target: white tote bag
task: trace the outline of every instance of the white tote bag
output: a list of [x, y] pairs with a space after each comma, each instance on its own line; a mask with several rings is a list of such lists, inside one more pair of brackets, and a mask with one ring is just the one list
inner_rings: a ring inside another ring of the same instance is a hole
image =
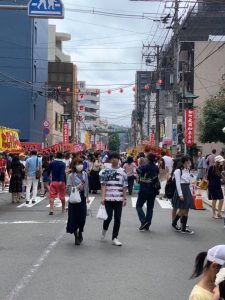
[[96, 218], [102, 220], [106, 220], [108, 217], [106, 210], [104, 205], [100, 205], [100, 207], [97, 214]]
[[72, 187], [71, 193], [69, 197], [69, 202], [72, 204], [80, 203], [81, 201], [81, 197], [79, 192], [77, 188], [76, 187]]

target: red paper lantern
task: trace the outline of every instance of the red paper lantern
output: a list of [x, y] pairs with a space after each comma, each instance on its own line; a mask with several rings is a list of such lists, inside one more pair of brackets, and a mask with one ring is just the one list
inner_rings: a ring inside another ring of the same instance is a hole
[[79, 89], [75, 89], [75, 93], [78, 94], [79, 94], [80, 90]]
[[84, 98], [84, 94], [81, 94], [79, 95], [82, 100]]
[[158, 85], [162, 85], [163, 84], [163, 80], [159, 79], [157, 82]]
[[57, 89], [60, 90], [63, 88], [60, 86], [58, 86]]
[[120, 88], [120, 93], [123, 93], [123, 88]]
[[108, 90], [107, 93], [110, 94], [113, 92], [110, 90]]
[[98, 95], [100, 94], [100, 90], [98, 88], [96, 91], [97, 96]]
[[70, 88], [66, 88], [66, 92], [69, 93], [70, 92]]
[[145, 90], [150, 90], [151, 89], [151, 85], [150, 84], [146, 84], [144, 87]]

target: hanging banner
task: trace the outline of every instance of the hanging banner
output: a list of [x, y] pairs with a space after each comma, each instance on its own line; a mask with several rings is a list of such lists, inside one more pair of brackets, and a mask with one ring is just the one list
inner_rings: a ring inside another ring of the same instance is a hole
[[23, 150], [23, 151], [28, 152], [29, 152], [33, 150], [41, 151], [42, 147], [41, 143], [33, 143], [21, 142], [21, 146]]
[[80, 144], [74, 144], [74, 151], [75, 153], [80, 152], [84, 151], [83, 150], [83, 146]]
[[64, 144], [68, 144], [69, 142], [69, 125], [66, 121], [63, 125], [63, 142]]
[[193, 146], [194, 142], [194, 109], [185, 109], [185, 142], [186, 146], [190, 147]]

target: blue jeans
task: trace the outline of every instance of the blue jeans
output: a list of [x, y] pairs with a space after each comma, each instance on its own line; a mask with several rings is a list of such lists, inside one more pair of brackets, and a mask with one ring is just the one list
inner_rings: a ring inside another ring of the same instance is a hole
[[[151, 225], [153, 214], [153, 210], [155, 201], [155, 197], [156, 197], [155, 193], [151, 193], [148, 191], [140, 191], [138, 197], [136, 205], [136, 209], [138, 214], [139, 219], [141, 223], [141, 224], [148, 223]], [[143, 210], [143, 206], [145, 203], [146, 201], [147, 203], [147, 207], [146, 216]]]

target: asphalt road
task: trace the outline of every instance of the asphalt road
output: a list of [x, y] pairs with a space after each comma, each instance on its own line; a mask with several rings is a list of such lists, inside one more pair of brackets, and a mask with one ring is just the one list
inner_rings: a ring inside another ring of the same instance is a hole
[[170, 224], [170, 209], [163, 208], [156, 202], [153, 224], [150, 232], [138, 232], [139, 223], [137, 217], [135, 208], [133, 208], [131, 198], [123, 213], [121, 229], [119, 239], [124, 243], [122, 247], [111, 246], [111, 227], [104, 242], [100, 241], [100, 234], [102, 222], [95, 218], [100, 201], [99, 195], [93, 202], [92, 207], [93, 217], [88, 217], [84, 235], [84, 243], [80, 246], [74, 246], [74, 236], [65, 233], [67, 215], [60, 214], [60, 208], [56, 208], [57, 212], [54, 216], [49, 216], [47, 205], [49, 200], [45, 199], [33, 207], [19, 207], [10, 203], [10, 195], [0, 193], [0, 264], [1, 268], [0, 277], [0, 299], [40, 300], [63, 299], [92, 300], [114, 299], [121, 300], [153, 299], [164, 300], [187, 299], [190, 292], [195, 282], [189, 279], [196, 254], [216, 244], [225, 243], [224, 236], [223, 220], [212, 220], [210, 210], [200, 211], [191, 211], [189, 223], [196, 233], [192, 236], [183, 235], [173, 231]]

